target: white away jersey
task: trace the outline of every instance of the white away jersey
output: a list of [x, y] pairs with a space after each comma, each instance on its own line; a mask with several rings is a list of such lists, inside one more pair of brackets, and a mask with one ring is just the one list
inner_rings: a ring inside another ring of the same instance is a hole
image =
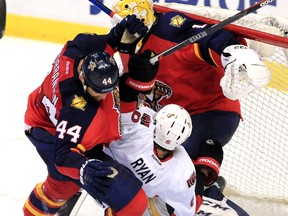
[[115, 159], [120, 163], [129, 168], [143, 183], [143, 188], [149, 197], [159, 196], [162, 200], [174, 208], [176, 216], [180, 216], [195, 215], [196, 200], [195, 195], [196, 174], [194, 166], [190, 158], [183, 147], [181, 146], [175, 149], [173, 156], [163, 160], [158, 159], [158, 158], [154, 152], [153, 135], [154, 128], [153, 119], [154, 111], [147, 107], [143, 107], [131, 113], [121, 113], [122, 132], [123, 131], [121, 139], [111, 142], [108, 149], [107, 147], [104, 151]]

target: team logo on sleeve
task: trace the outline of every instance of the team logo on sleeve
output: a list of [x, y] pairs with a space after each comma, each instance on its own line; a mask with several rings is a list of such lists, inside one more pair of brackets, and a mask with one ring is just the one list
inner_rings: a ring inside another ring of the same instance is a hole
[[187, 182], [188, 188], [189, 188], [195, 184], [196, 178], [196, 174], [194, 170], [192, 174], [190, 177], [186, 182]]
[[170, 25], [176, 27], [180, 28], [183, 24], [185, 22], [186, 18], [181, 17], [183, 16], [177, 15], [173, 17], [172, 16], [170, 23]]
[[74, 98], [73, 98], [71, 106], [77, 109], [83, 110], [84, 112], [85, 108], [85, 107], [87, 103], [85, 99], [81, 96], [74, 95]]
[[149, 126], [151, 122], [151, 116], [149, 114], [145, 113], [142, 114], [144, 115], [142, 115], [140, 124], [145, 125], [143, 126], [149, 127]]

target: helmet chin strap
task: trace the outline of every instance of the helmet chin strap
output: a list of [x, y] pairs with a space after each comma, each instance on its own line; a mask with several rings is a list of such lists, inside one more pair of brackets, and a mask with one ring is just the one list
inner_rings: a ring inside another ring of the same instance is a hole
[[85, 93], [87, 90], [87, 85], [83, 84], [83, 89]]
[[84, 92], [87, 92], [87, 85], [85, 84], [85, 80], [83, 75], [83, 71], [81, 71], [79, 75], [80, 76], [83, 78], [83, 82], [80, 83], [82, 83]]

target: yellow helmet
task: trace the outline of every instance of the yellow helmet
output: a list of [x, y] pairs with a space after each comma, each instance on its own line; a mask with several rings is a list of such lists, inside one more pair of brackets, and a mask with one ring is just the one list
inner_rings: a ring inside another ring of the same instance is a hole
[[119, 15], [119, 16], [124, 17], [128, 15], [132, 14], [136, 15], [139, 19], [143, 20], [145, 25], [149, 28], [151, 27], [155, 20], [154, 12], [153, 7], [153, 1], [151, 0], [115, 0], [112, 6], [113, 11]]

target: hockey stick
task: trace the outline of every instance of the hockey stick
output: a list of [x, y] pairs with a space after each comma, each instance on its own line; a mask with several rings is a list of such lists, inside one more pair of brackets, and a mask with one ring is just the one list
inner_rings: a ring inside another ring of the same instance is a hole
[[4, 0], [0, 0], [0, 39], [2, 38], [5, 32], [6, 22], [6, 1]]
[[68, 200], [65, 203], [60, 209], [57, 213], [57, 216], [76, 216], [82, 205], [88, 194], [85, 190], [82, 190], [78, 192]]
[[123, 18], [114, 12], [106, 6], [101, 2], [98, 0], [89, 0], [90, 2], [96, 6], [102, 11], [108, 15], [118, 23], [122, 21]]
[[203, 38], [222, 29], [223, 28], [227, 25], [257, 10], [271, 3], [276, 0], [263, 0], [242, 11], [217, 24], [216, 24], [197, 34], [191, 37], [172, 47], [158, 54], [149, 60], [152, 64], [164, 57], [173, 53], [178, 50]]
[[[118, 23], [120, 23], [123, 19], [123, 18], [114, 12], [109, 8], [103, 4], [103, 3], [98, 0], [89, 0], [90, 2], [96, 6], [101, 10], [108, 15], [115, 21]], [[136, 33], [133, 35], [137, 38], [138, 38], [141, 36], [137, 33]]]
[[[182, 48], [190, 44], [194, 43], [207, 36], [220, 30], [229, 24], [265, 6], [275, 1], [276, 0], [263, 0], [242, 11], [219, 23], [214, 25], [195, 35], [168, 49], [158, 54], [149, 60], [153, 64], [158, 61], [162, 58], [169, 55]], [[88, 0], [92, 3], [98, 7], [111, 17], [114, 18], [113, 13], [115, 13], [98, 0]]]

